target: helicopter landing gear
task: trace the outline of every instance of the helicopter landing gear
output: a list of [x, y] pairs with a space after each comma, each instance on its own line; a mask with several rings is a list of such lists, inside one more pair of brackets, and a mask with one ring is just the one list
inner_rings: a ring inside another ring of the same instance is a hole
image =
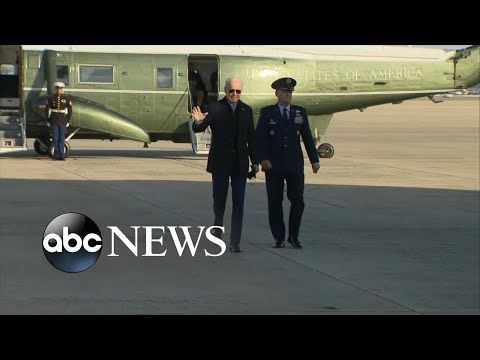
[[317, 149], [317, 152], [320, 158], [331, 158], [334, 154], [334, 148], [331, 144], [327, 143], [322, 143], [324, 144], [320, 144]]

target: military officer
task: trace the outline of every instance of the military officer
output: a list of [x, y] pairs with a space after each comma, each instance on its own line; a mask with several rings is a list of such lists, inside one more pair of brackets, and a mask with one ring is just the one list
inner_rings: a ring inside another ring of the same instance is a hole
[[65, 85], [63, 82], [55, 82], [55, 94], [48, 98], [46, 108], [49, 125], [51, 129], [52, 139], [54, 150], [54, 156], [56, 160], [65, 160], [64, 147], [66, 128], [71, 125], [72, 109], [72, 102], [68, 96], [63, 93]]
[[302, 246], [298, 238], [304, 207], [303, 195], [304, 191], [304, 160], [300, 140], [300, 136], [305, 146], [314, 173], [318, 172], [320, 164], [309, 125], [306, 109], [300, 106], [291, 104], [292, 94], [297, 82], [292, 78], [286, 77], [274, 81], [271, 85], [278, 100], [277, 104], [262, 108], [256, 130], [257, 161], [261, 162], [262, 170], [266, 175], [266, 183], [270, 229], [275, 240], [274, 248], [284, 248], [285, 228], [282, 208], [284, 185], [285, 180], [287, 184], [287, 196], [291, 204], [289, 216], [288, 242], [295, 248], [301, 248]]

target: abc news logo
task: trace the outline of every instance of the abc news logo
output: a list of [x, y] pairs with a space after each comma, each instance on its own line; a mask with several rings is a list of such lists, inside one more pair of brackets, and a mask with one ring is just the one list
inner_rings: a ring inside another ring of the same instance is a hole
[[[102, 235], [98, 227], [93, 220], [82, 214], [76, 213], [67, 213], [59, 216], [50, 222], [44, 232], [42, 243], [44, 254], [50, 264], [59, 270], [70, 273], [76, 273], [84, 271], [94, 265], [100, 256], [102, 249]], [[180, 257], [184, 254], [187, 245], [192, 256], [196, 255], [199, 242], [204, 232], [208, 241], [216, 245], [220, 248], [218, 253], [211, 253], [204, 249], [204, 256], [220, 256], [226, 252], [226, 243], [211, 232], [224, 231], [224, 227], [216, 226], [207, 227], [199, 226], [200, 231], [195, 245], [190, 234], [190, 226], [167, 226], [168, 231], [172, 237], [177, 252]], [[153, 253], [153, 243], [157, 242], [163, 245], [163, 235], [155, 238], [153, 234], [154, 230], [165, 232], [165, 226], [131, 226], [135, 231], [134, 241], [131, 241], [117, 226], [107, 226], [111, 232], [111, 253], [106, 256], [120, 256], [115, 251], [115, 239], [120, 240], [134, 255], [138, 257], [138, 236], [140, 228], [145, 229], [145, 252], [142, 256], [151, 257], [166, 256], [167, 249], [160, 253]], [[179, 228], [183, 234], [184, 239], [183, 243], [178, 233]]]

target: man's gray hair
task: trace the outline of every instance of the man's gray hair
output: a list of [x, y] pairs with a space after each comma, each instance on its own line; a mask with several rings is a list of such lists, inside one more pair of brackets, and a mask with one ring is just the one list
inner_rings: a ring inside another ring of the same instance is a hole
[[225, 85], [224, 87], [227, 88], [227, 87], [231, 82], [235, 81], [239, 81], [242, 85], [243, 88], [243, 81], [239, 78], [235, 77], [231, 77], [227, 79], [226, 78]]

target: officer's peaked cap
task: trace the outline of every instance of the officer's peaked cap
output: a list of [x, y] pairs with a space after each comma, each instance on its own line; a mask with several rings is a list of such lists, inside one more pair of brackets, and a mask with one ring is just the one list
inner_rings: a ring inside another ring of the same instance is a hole
[[271, 84], [271, 87], [276, 90], [278, 89], [285, 90], [294, 91], [294, 87], [295, 87], [297, 83], [295, 79], [289, 77], [286, 77], [278, 79]]
[[55, 82], [54, 85], [55, 88], [64, 88], [65, 86], [66, 85], [62, 82]]

